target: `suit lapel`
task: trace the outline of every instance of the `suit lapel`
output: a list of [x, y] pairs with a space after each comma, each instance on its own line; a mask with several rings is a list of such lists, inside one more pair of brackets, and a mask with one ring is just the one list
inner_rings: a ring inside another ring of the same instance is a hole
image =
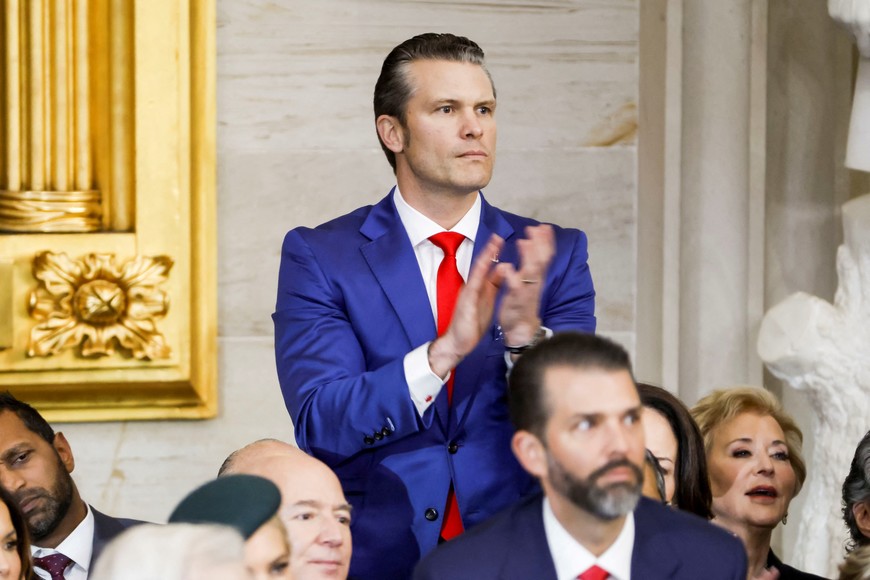
[[[361, 233], [371, 240], [361, 246], [360, 250], [401, 324], [411, 349], [437, 337], [437, 329], [418, 263], [406, 231], [396, 211], [392, 198], [394, 189], [389, 194], [373, 207], [360, 229]], [[448, 421], [447, 391], [442, 389], [433, 406], [438, 420], [445, 431]], [[379, 324], [380, 320], [375, 320], [373, 324]]]
[[[655, 511], [656, 507], [652, 505], [651, 500], [642, 497], [634, 513], [635, 519], [635, 538], [632, 556], [631, 572], [632, 577], [667, 578], [675, 578], [681, 563], [681, 556], [675, 552], [673, 546], [666, 540], [664, 535], [659, 532], [661, 525], [656, 523]], [[672, 509], [662, 506], [661, 509]]]
[[527, 500], [517, 508], [512, 523], [509, 541], [504, 545], [507, 553], [499, 578], [506, 580], [528, 580], [533, 578], [537, 580], [556, 580], [556, 572], [547, 541], [543, 521], [543, 508], [542, 504], [543, 496], [539, 494], [534, 498]]
[[[494, 320], [490, 329], [486, 332], [477, 346], [456, 369], [456, 378], [454, 386], [454, 416], [458, 419], [454, 433], [460, 431], [468, 415], [478, 391], [477, 385], [491, 342], [500, 338], [500, 332]], [[482, 197], [481, 219], [474, 245], [472, 264], [478, 259], [491, 236], [496, 233], [507, 242], [514, 236], [514, 229], [505, 219], [499, 210], [493, 207]], [[515, 247], [513, 243], [506, 243], [499, 260], [516, 261]], [[497, 313], [501, 297], [498, 298], [495, 311]]]
[[359, 231], [372, 241], [361, 245], [361, 251], [369, 266], [398, 317], [412, 348], [416, 347], [434, 338], [437, 332], [425, 286], [419, 271], [419, 266], [407, 235], [393, 204], [391, 191], [389, 195], [374, 206]]

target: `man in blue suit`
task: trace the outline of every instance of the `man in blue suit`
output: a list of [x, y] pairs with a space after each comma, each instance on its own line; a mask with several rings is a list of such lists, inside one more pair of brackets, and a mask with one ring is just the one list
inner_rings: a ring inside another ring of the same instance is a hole
[[[423, 34], [398, 45], [386, 58], [375, 89], [374, 105], [378, 138], [396, 174], [397, 186], [381, 201], [314, 228], [295, 228], [285, 237], [274, 320], [278, 371], [285, 402], [294, 422], [297, 444], [334, 469], [353, 508], [353, 578], [385, 580], [408, 578], [422, 554], [537, 489], [535, 481], [520, 467], [510, 450], [512, 432], [506, 404], [506, 366], [542, 337], [564, 329], [595, 331], [594, 292], [587, 264], [586, 236], [578, 230], [558, 228], [501, 211], [488, 204], [479, 191], [490, 182], [495, 155], [495, 92], [479, 47], [468, 39], [448, 34]], [[455, 240], [455, 249], [443, 242], [444, 235]]]
[[543, 494], [527, 498], [426, 557], [416, 569], [414, 580], [477, 580], [483, 578], [505, 580], [594, 580], [639, 578], [645, 580], [678, 579], [745, 580], [747, 567], [746, 554], [740, 541], [723, 530], [693, 515], [641, 497], [644, 455], [643, 409], [625, 350], [609, 340], [589, 334], [562, 333], [533, 348], [518, 361], [510, 376], [509, 397], [510, 415], [517, 429], [512, 441], [513, 451], [524, 468], [542, 482]]

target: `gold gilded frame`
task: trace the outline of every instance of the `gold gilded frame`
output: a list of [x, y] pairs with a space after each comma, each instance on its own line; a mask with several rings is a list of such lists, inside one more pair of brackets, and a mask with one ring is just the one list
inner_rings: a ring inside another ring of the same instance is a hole
[[[2, 81], [4, 110], [0, 111], [0, 190], [13, 188], [19, 158], [26, 171], [44, 153], [47, 180], [42, 194], [23, 182], [11, 203], [46, 204], [59, 188], [76, 195], [61, 195], [65, 202], [98, 192], [104, 204], [97, 231], [76, 233], [38, 224], [27, 233], [0, 233], [0, 387], [38, 407], [50, 421], [88, 421], [210, 418], [217, 414], [216, 143], [215, 0], [3, 0], [4, 11], [20, 10], [25, 1], [55, 16], [40, 27], [38, 13], [19, 16], [23, 27], [32, 21], [46, 55], [61, 41], [52, 34], [75, 36], [77, 23], [105, 22], [114, 32], [121, 27], [129, 36], [126, 48], [115, 37], [95, 42], [90, 51], [90, 77], [108, 79], [109, 87], [96, 82], [80, 84], [71, 72], [68, 92], [46, 90], [39, 105], [55, 128], [44, 128], [19, 110], [31, 105], [26, 92], [34, 87], [31, 61], [45, 67], [45, 78], [56, 87], [64, 66], [77, 67], [78, 49], [71, 40], [69, 59], [40, 56], [29, 61], [17, 54], [18, 39], [3, 37], [3, 58], [23, 62], [20, 71]], [[78, 15], [78, 10], [93, 10], [98, 16], [53, 29], [50, 23], [62, 21], [55, 14]], [[48, 183], [54, 171], [63, 177], [68, 168], [67, 189]], [[77, 154], [75, 148], [92, 138], [91, 154]], [[90, 119], [89, 132], [81, 136], [82, 119]]]

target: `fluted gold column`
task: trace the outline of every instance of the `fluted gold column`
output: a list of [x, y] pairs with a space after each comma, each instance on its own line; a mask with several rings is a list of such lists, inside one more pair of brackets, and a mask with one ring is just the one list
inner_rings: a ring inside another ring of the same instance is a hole
[[110, 63], [109, 61], [111, 115], [110, 119], [111, 135], [110, 163], [112, 175], [112, 187], [111, 230], [126, 231], [132, 229], [135, 219], [135, 209], [133, 189], [134, 161], [132, 131], [134, 111], [134, 65], [131, 39], [133, 28], [133, 3], [128, 0], [109, 0], [109, 29]]
[[100, 138], [111, 141], [105, 149], [113, 157], [105, 163], [112, 167], [109, 178], [95, 183], [93, 86], [106, 86], [108, 79], [93, 74], [91, 59], [100, 58], [88, 48], [99, 37], [111, 34], [112, 79], [120, 77], [122, 82], [131, 83], [131, 76], [117, 73], [118, 66], [125, 71], [132, 67], [132, 42], [130, 25], [115, 31], [109, 26], [117, 21], [116, 13], [129, 14], [128, 2], [113, 2], [110, 8], [111, 18], [92, 27], [92, 3], [87, 0], [3, 0], [4, 67], [2, 73], [4, 90], [0, 129], [4, 146], [3, 164], [0, 168], [0, 230], [10, 232], [92, 232], [104, 229], [102, 197], [120, 196], [123, 218], [107, 220], [109, 229], [132, 229], [132, 154], [132, 101], [124, 94], [132, 91], [131, 87], [111, 90], [109, 120], [110, 134]]

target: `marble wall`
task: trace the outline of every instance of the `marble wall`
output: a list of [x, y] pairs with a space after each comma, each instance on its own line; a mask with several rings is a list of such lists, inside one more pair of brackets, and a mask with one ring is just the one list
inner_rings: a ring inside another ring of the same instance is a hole
[[302, 2], [258, 0], [218, 0], [218, 98], [219, 336], [220, 416], [206, 422], [139, 422], [59, 426], [69, 438], [79, 464], [74, 474], [85, 498], [109, 513], [161, 522], [185, 492], [214, 475], [225, 454], [258, 437], [292, 438], [292, 428], [279, 392], [273, 359], [271, 322], [282, 236], [296, 225], [314, 225], [359, 206], [378, 201], [394, 182], [374, 132], [371, 96], [382, 58], [396, 43], [424, 31], [450, 31], [471, 37], [484, 48], [498, 92], [499, 151], [494, 178], [486, 192], [488, 199], [504, 209], [583, 229], [589, 234], [591, 266], [598, 293], [599, 330], [634, 348], [636, 276], [636, 115], [638, 95], [638, 0], [573, 0], [480, 2], [353, 0]]
[[[372, 126], [371, 94], [383, 57], [396, 43], [423, 31], [450, 31], [472, 37], [484, 47], [498, 92], [499, 158], [487, 198], [504, 209], [586, 230], [590, 241], [590, 263], [598, 292], [599, 330], [640, 352], [641, 378], [664, 382], [691, 403], [713, 388], [736, 382], [761, 383], [761, 367], [753, 350], [762, 311], [797, 289], [828, 298], [834, 289], [833, 249], [839, 241], [837, 206], [870, 186], [841, 168], [851, 75], [849, 42], [826, 18], [823, 1], [811, 0], [697, 0], [568, 0], [526, 1], [350, 0], [218, 0], [218, 137], [220, 416], [209, 421], [60, 425], [77, 453], [76, 479], [88, 500], [109, 513], [162, 522], [183, 493], [214, 475], [226, 453], [258, 437], [292, 438], [292, 428], [278, 388], [273, 357], [271, 321], [282, 237], [290, 227], [315, 224], [381, 198], [394, 182]], [[769, 383], [808, 428], [810, 413], [801, 397]], [[791, 560], [794, 530], [788, 526], [778, 544], [786, 561]], [[641, 20], [658, 49], [640, 49]], [[637, 145], [639, 92], [645, 96], [640, 132], [641, 154]], [[652, 159], [655, 171], [643, 171], [644, 183], [636, 181], [640, 165]]]

